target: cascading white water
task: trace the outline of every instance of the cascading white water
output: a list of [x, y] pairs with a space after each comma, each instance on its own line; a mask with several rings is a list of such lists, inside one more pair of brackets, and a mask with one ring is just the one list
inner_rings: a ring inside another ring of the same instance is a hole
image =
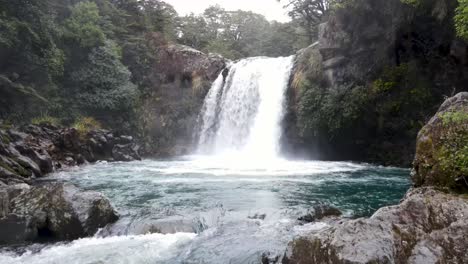
[[289, 57], [273, 58], [260, 57], [241, 60], [230, 67], [228, 75], [225, 79], [222, 73], [214, 83], [205, 100], [201, 115], [201, 128], [199, 138], [199, 152], [206, 154], [227, 155], [238, 155], [244, 158], [265, 159], [276, 158], [279, 154], [279, 143], [281, 135], [281, 128], [280, 124], [284, 114], [285, 95], [293, 63], [293, 56]]

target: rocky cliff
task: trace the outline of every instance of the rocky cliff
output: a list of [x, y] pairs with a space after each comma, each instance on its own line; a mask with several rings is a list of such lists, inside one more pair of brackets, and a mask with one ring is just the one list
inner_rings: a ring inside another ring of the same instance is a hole
[[[326, 228], [295, 240], [290, 244], [282, 263], [337, 263], [468, 263], [468, 201], [467, 197], [468, 191], [466, 164], [468, 156], [466, 139], [468, 134], [468, 93], [460, 93], [446, 101], [432, 119], [420, 132], [417, 141], [418, 148], [414, 164], [413, 180], [415, 188], [410, 190], [399, 205], [381, 208], [370, 219], [343, 220], [329, 224]], [[457, 133], [454, 138], [453, 131]], [[439, 158], [441, 154], [445, 158]]]
[[428, 0], [417, 6], [406, 4], [399, 0], [350, 0], [331, 14], [327, 22], [320, 25], [317, 43], [299, 52], [289, 91], [289, 111], [285, 121], [284, 145], [286, 150], [291, 149], [315, 158], [338, 160], [357, 160], [404, 166], [408, 166], [414, 154], [415, 139], [419, 130], [445, 98], [465, 89], [468, 81], [468, 45], [455, 37], [452, 18], [454, 9], [457, 5], [457, 0]]
[[192, 145], [194, 132], [196, 131], [198, 115], [203, 104], [204, 98], [212, 83], [226, 65], [227, 61], [218, 55], [206, 54], [192, 48], [180, 45], [171, 45], [158, 48], [155, 56], [156, 60], [151, 70], [150, 89], [144, 97], [142, 118], [145, 147], [145, 153], [162, 156], [184, 155], [188, 153]]
[[37, 182], [37, 179], [56, 170], [100, 160], [113, 161], [128, 161], [141, 159], [138, 152], [138, 146], [131, 137], [123, 135], [116, 135], [107, 130], [92, 130], [84, 133], [72, 128], [60, 128], [50, 125], [38, 126], [30, 125], [17, 129], [0, 129], [0, 244], [15, 244], [29, 242], [63, 240], [70, 240], [93, 235], [98, 229], [116, 221], [118, 216], [108, 199], [99, 193], [89, 191], [85, 192], [69, 184]]

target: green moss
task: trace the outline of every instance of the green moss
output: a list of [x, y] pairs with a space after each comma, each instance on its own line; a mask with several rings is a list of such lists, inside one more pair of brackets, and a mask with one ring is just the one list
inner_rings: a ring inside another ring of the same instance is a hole
[[437, 166], [440, 174], [437, 178], [440, 182], [441, 185], [451, 188], [458, 188], [460, 184], [462, 185], [466, 184], [465, 188], [468, 188], [468, 183], [457, 183], [457, 180], [468, 176], [468, 112], [462, 110], [458, 111], [451, 111], [439, 115], [442, 121], [441, 133], [440, 138], [434, 153]]
[[7, 164], [5, 162], [1, 161], [0, 162], [0, 167], [1, 167], [12, 173], [16, 174], [16, 171]]
[[439, 115], [443, 122], [444, 126], [451, 126], [456, 125], [467, 124], [468, 122], [468, 112], [460, 111], [451, 111]]

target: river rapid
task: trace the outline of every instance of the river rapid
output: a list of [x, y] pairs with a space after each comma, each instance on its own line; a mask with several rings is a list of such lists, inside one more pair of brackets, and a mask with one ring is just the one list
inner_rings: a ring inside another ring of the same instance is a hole
[[0, 263], [68, 263], [92, 264], [99, 263], [260, 263], [263, 255], [269, 255], [272, 259], [283, 254], [288, 242], [297, 236], [328, 226], [324, 223], [306, 223], [296, 220], [315, 205], [323, 203], [337, 207], [348, 217], [369, 216], [380, 207], [398, 203], [409, 186], [409, 170], [345, 162], [291, 161], [276, 159], [259, 163], [240, 159], [236, 160], [220, 157], [189, 156], [171, 160], [148, 160], [125, 163], [99, 163], [53, 174], [45, 180], [71, 182], [84, 189], [102, 192], [109, 198], [118, 211], [121, 217], [117, 223], [98, 232], [95, 236], [65, 243], [38, 244], [2, 249], [0, 255]]

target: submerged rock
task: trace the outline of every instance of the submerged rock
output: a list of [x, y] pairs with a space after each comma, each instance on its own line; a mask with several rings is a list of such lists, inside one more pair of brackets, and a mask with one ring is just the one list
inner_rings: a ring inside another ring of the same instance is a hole
[[324, 204], [318, 204], [320, 205], [316, 205], [304, 215], [298, 218], [299, 221], [307, 222], [308, 223], [320, 220], [327, 217], [331, 217], [335, 216], [336, 217], [343, 215], [342, 214], [340, 210], [334, 207]]
[[8, 207], [8, 211], [6, 215], [0, 218], [1, 233], [0, 242], [2, 244], [20, 243], [28, 241], [43, 240], [70, 240], [93, 235], [97, 232], [98, 229], [116, 221], [119, 217], [108, 200], [102, 194], [91, 191], [82, 191], [70, 184], [55, 183], [38, 186], [14, 186], [7, 189], [8, 195], [7, 201]]
[[346, 221], [307, 237], [297, 239], [291, 243], [283, 259], [283, 263], [309, 263], [313, 264], [332, 263], [440, 263], [468, 263], [468, 238], [468, 202], [466, 198], [440, 192], [430, 188], [422, 188], [410, 191], [400, 205], [382, 208], [369, 219], [359, 219]]

